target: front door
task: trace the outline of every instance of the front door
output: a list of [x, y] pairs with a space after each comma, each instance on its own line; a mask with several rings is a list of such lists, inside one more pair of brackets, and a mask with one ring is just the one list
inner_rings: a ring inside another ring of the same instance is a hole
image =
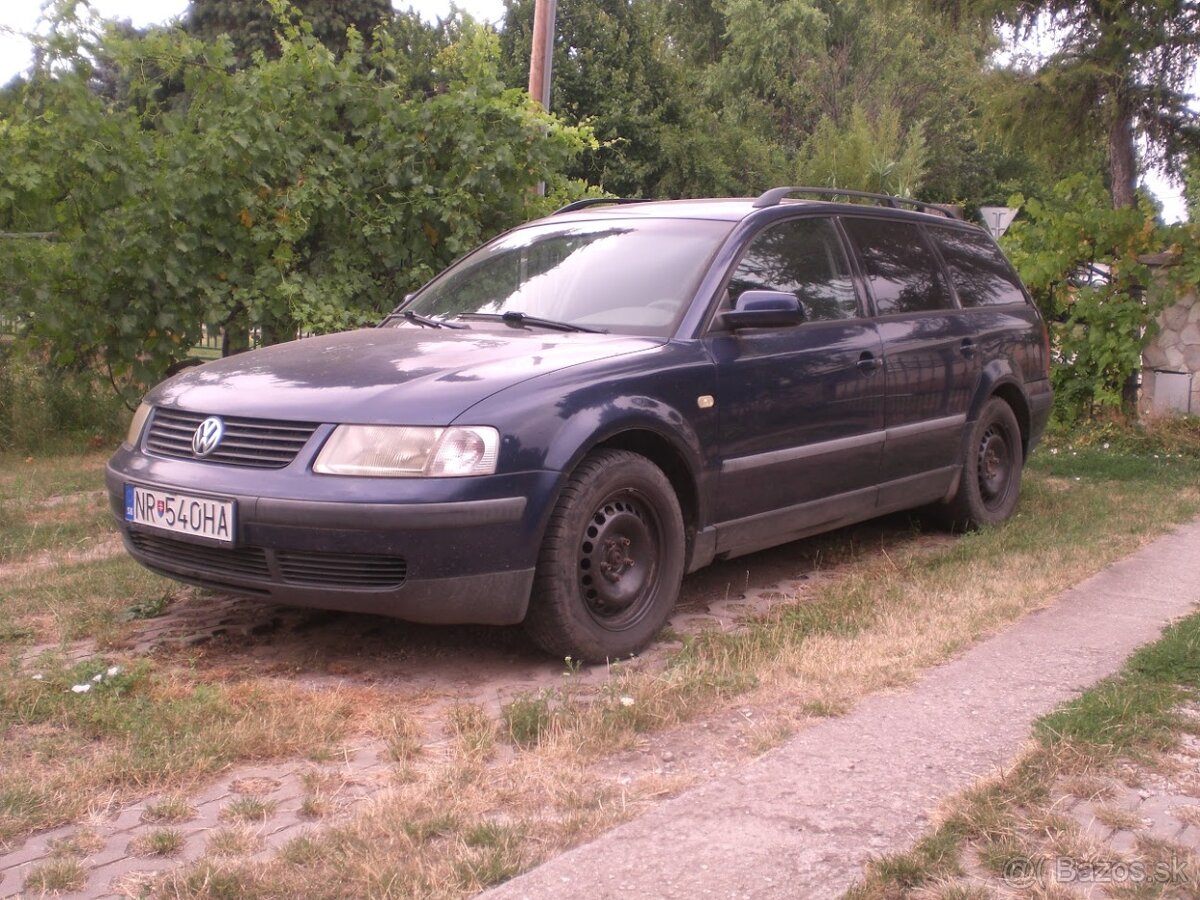
[[[767, 228], [753, 239], [730, 280], [728, 309], [744, 290], [761, 289], [793, 292], [807, 314], [802, 324], [776, 328], [725, 330], [718, 317], [706, 341], [717, 371], [721, 467], [717, 507], [718, 551], [778, 543], [782, 537], [836, 525], [840, 514], [874, 507], [883, 438], [883, 389], [881, 340], [873, 322], [864, 317], [837, 230], [830, 219], [809, 217], [781, 222]], [[823, 503], [834, 495], [844, 498], [840, 504]]]

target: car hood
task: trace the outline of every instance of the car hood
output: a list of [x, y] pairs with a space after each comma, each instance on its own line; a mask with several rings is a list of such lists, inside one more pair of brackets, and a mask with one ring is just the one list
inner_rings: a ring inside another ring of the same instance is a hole
[[405, 327], [368, 329], [300, 340], [226, 358], [187, 371], [158, 386], [146, 399], [152, 404], [214, 414], [315, 422], [394, 423], [421, 425], [446, 425], [475, 403], [514, 384], [555, 370], [662, 346], [663, 339], [584, 333], [553, 333], [504, 327], [484, 330], [417, 329]]

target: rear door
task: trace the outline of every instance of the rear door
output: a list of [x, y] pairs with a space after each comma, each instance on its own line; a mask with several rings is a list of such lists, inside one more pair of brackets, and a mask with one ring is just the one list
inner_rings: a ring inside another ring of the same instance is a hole
[[881, 466], [881, 508], [909, 505], [934, 499], [949, 487], [960, 460], [961, 439], [975, 382], [978, 378], [980, 349], [956, 302], [940, 263], [919, 223], [912, 220], [846, 216], [841, 220], [859, 259], [873, 302], [883, 349], [887, 398], [884, 413], [886, 437]]
[[[725, 529], [718, 542], [722, 551], [738, 543], [777, 544], [789, 534], [832, 523], [849, 509], [873, 508], [883, 436], [883, 385], [880, 338], [872, 321], [864, 315], [840, 236], [832, 218], [808, 217], [774, 223], [753, 238], [731, 277], [724, 309], [730, 308], [744, 290], [761, 289], [794, 292], [807, 314], [805, 323], [789, 327], [725, 330], [718, 316], [706, 340], [717, 370], [721, 468], [717, 520], [744, 526]], [[835, 495], [852, 495], [849, 502], [832, 511], [820, 502]]]

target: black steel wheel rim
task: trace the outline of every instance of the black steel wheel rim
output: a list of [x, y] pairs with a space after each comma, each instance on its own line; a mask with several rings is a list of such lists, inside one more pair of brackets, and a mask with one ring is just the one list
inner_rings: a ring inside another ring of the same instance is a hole
[[583, 530], [578, 550], [578, 570], [579, 586], [589, 615], [608, 630], [621, 630], [635, 625], [649, 610], [656, 592], [659, 575], [659, 560], [664, 542], [659, 518], [644, 496], [634, 490], [624, 489], [614, 493], [598, 505]]
[[1011, 439], [1001, 426], [994, 423], [987, 428], [982, 437], [978, 450], [977, 475], [981, 499], [988, 508], [995, 508], [1004, 502], [1009, 490], [1014, 467]]

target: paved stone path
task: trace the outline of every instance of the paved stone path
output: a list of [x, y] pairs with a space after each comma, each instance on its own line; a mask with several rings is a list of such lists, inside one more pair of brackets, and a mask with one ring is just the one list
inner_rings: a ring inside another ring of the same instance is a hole
[[[858, 876], [869, 857], [904, 848], [925, 830], [936, 804], [1009, 761], [1022, 748], [1034, 720], [1120, 667], [1135, 648], [1156, 638], [1166, 623], [1193, 610], [1200, 601], [1200, 524], [1200, 520], [1173, 532], [1065, 593], [1052, 607], [1033, 614], [931, 672], [909, 690], [866, 698], [850, 715], [820, 723], [750, 765], [741, 774], [704, 785], [486, 894], [493, 900], [582, 896], [593, 898], [657, 897], [819, 898], [839, 896]], [[1138, 814], [1150, 818], [1151, 809], [1138, 807]]]
[[[381, 759], [382, 745], [366, 743], [348, 750], [342, 759], [325, 764], [299, 763], [238, 768], [198, 794], [187, 797], [188, 812], [171, 821], [155, 821], [151, 813], [160, 797], [149, 797], [86, 825], [72, 824], [37, 834], [12, 853], [0, 857], [0, 898], [23, 897], [22, 888], [31, 871], [60, 857], [60, 848], [86, 844], [89, 852], [82, 854], [89, 874], [83, 890], [60, 895], [64, 898], [138, 895], [123, 889], [137, 879], [202, 857], [212, 841], [229, 829], [236, 829], [259, 849], [247, 858], [264, 858], [304, 831], [347, 816], [358, 802], [381, 790], [389, 769]], [[156, 857], [142, 849], [151, 834], [167, 830], [180, 833], [182, 845], [168, 857]], [[244, 798], [253, 798], [265, 813], [259, 820], [235, 814]]]

